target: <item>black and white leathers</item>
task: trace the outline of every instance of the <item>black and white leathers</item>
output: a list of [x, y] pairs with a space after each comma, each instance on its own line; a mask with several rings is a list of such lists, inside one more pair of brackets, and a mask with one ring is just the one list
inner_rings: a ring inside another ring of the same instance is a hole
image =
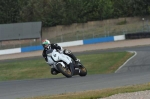
[[49, 44], [47, 48], [44, 49], [42, 54], [45, 59], [46, 63], [48, 61], [47, 58], [46, 50], [47, 51], [49, 49], [57, 49], [55, 50], [59, 51], [63, 50], [62, 47], [61, 47], [57, 44]]

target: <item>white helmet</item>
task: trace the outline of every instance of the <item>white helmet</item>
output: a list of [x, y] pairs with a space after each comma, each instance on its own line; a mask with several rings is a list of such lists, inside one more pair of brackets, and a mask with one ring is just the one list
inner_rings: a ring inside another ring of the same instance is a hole
[[42, 44], [43, 48], [47, 48], [48, 46], [49, 44], [50, 46], [50, 41], [46, 39], [42, 41]]

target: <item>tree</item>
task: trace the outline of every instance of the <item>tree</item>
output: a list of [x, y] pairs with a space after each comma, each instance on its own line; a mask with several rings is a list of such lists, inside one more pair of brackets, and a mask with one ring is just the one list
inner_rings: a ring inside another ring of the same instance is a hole
[[19, 15], [19, 14], [21, 8], [21, 4], [20, 6], [21, 1], [19, 0], [0, 0], [0, 23], [2, 24], [6, 23], [4, 24], [9, 23], [14, 23], [18, 22], [20, 18]]

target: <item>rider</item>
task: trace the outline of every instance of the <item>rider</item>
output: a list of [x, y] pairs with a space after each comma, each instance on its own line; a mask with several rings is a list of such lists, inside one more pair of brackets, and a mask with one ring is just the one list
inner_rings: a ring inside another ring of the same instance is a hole
[[[42, 54], [45, 59], [46, 63], [48, 61], [46, 51], [49, 49], [56, 49], [58, 52], [63, 53], [69, 56], [77, 63], [78, 63], [81, 61], [75, 57], [71, 52], [71, 51], [66, 50], [65, 48], [65, 51], [62, 47], [55, 43], [56, 44], [51, 44], [49, 40], [46, 39], [42, 41], [42, 45], [44, 49]], [[59, 73], [55, 68], [51, 68], [51, 74], [56, 75]]]

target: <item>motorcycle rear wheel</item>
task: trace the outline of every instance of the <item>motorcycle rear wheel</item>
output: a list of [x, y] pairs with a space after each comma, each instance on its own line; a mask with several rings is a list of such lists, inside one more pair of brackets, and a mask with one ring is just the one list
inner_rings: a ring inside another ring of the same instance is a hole
[[60, 64], [57, 64], [56, 66], [59, 72], [60, 72], [65, 76], [68, 78], [72, 77], [72, 73], [71, 73], [70, 69], [64, 67]]

